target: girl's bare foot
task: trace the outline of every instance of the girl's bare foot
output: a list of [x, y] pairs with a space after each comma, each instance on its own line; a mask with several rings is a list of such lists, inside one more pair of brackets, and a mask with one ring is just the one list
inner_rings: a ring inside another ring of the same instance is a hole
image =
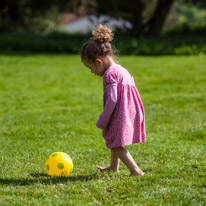
[[108, 171], [110, 171], [119, 172], [115, 169], [111, 168], [111, 166], [107, 167], [104, 168], [104, 167], [97, 166], [97, 169], [101, 172]]
[[135, 177], [136, 176], [144, 176], [145, 174], [145, 173], [141, 171], [142, 172], [133, 171], [135, 172], [131, 172], [130, 175], [131, 176]]

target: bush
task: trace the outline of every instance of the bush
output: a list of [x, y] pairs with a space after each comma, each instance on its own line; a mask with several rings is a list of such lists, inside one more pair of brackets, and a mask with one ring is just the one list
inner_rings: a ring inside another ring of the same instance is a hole
[[63, 33], [52, 33], [45, 35], [41, 34], [37, 34], [29, 32], [16, 32], [14, 33], [9, 33], [1, 34], [0, 37], [0, 50], [9, 52], [12, 51], [24, 51], [35, 52], [39, 52], [54, 53], [52, 52], [69, 53], [74, 54], [79, 52], [80, 49], [83, 42], [86, 41], [86, 36], [80, 35], [70, 35]]
[[[191, 55], [206, 54], [206, 43], [203, 30], [204, 32], [205, 26], [198, 27], [185, 25], [182, 27], [177, 27], [172, 30], [166, 32], [160, 37], [155, 39], [142, 37], [136, 38], [130, 36], [126, 34], [117, 33], [113, 43], [116, 49], [120, 51], [120, 54], [131, 55]], [[38, 34], [30, 32], [16, 32], [12, 33], [8, 33], [0, 34], [0, 52], [25, 52], [58, 53], [78, 54], [80, 51], [83, 44], [91, 38], [89, 35], [71, 34], [59, 32], [55, 32], [48, 34]]]
[[192, 24], [185, 23], [177, 25], [176, 25], [172, 27], [164, 32], [164, 35], [182, 35], [180, 36], [187, 35], [204, 36], [206, 31], [206, 24]]

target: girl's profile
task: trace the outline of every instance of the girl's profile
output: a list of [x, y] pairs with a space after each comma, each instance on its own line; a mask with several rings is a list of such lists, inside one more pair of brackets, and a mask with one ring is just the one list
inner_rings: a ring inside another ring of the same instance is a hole
[[88, 67], [93, 74], [103, 77], [103, 87], [104, 91], [103, 100], [103, 104], [104, 108], [96, 124], [98, 128], [102, 129], [106, 145], [111, 152], [111, 164], [107, 167], [98, 166], [97, 168], [101, 171], [105, 171], [110, 170], [118, 172], [120, 160], [127, 166], [130, 171], [130, 176], [144, 176], [145, 173], [139, 168], [129, 152], [124, 146], [147, 141], [146, 140], [145, 123], [145, 115], [142, 101], [135, 85], [134, 79], [130, 73], [115, 61], [115, 51], [110, 43], [113, 39], [113, 33], [110, 27], [99, 24], [93, 31], [93, 39], [86, 43], [81, 50], [81, 59], [85, 66]]

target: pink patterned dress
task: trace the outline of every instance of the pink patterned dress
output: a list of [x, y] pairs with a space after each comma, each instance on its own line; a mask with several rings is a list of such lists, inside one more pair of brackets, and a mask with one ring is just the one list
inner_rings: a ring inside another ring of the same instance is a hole
[[145, 118], [143, 105], [139, 94], [135, 85], [134, 79], [130, 73], [124, 68], [119, 65], [115, 65], [108, 68], [104, 75], [103, 82], [104, 95], [103, 97], [104, 109], [100, 116], [96, 126], [103, 130], [103, 136], [106, 141], [106, 145], [109, 149], [137, 143], [146, 141], [145, 122]]

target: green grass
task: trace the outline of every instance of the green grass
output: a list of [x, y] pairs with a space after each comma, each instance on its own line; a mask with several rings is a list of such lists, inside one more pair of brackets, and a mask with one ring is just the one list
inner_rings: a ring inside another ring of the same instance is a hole
[[[142, 170], [146, 172], [146, 176], [142, 177], [130, 178], [128, 169], [121, 163], [119, 174], [97, 172], [95, 165], [107, 166], [110, 161], [110, 152], [106, 147], [100, 130], [96, 128], [95, 124], [102, 109], [102, 79], [93, 75], [82, 65], [78, 56], [55, 55], [5, 55], [0, 57], [0, 205], [100, 205], [191, 205], [206, 206], [206, 124], [205, 120], [206, 102], [206, 58], [194, 56], [146, 57], [124, 56], [119, 59], [120, 63], [129, 70], [134, 77], [145, 107], [146, 117], [147, 142], [126, 147], [131, 153]], [[56, 151], [62, 151], [67, 153], [73, 158], [74, 166], [72, 176], [59, 178], [50, 177], [46, 174], [45, 163], [48, 155]]]

